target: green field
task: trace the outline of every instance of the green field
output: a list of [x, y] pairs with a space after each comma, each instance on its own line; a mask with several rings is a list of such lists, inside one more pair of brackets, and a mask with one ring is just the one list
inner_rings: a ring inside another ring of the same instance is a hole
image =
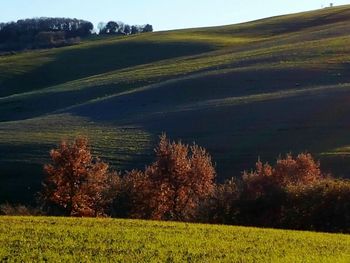
[[188, 143], [195, 141], [200, 145], [206, 147], [212, 155], [218, 171], [219, 180], [233, 176], [238, 176], [242, 170], [252, 168], [258, 156], [270, 162], [281, 153], [309, 151], [321, 159], [324, 169], [334, 171], [336, 175], [348, 177], [350, 170], [349, 160], [350, 130], [350, 26], [350, 5], [307, 12], [264, 19], [247, 23], [218, 27], [191, 29], [150, 33], [124, 37], [98, 37], [86, 39], [79, 45], [61, 48], [21, 52], [13, 55], [0, 56], [0, 202], [6, 201], [25, 202], [33, 199], [33, 195], [40, 187], [42, 164], [48, 161], [48, 152], [62, 138], [71, 138], [78, 134], [89, 135], [95, 153], [112, 164], [117, 169], [129, 169], [146, 165], [152, 158], [154, 142], [160, 133], [166, 132], [171, 139], [181, 139]]
[[0, 217], [0, 262], [7, 262], [148, 262], [308, 262], [350, 262], [350, 235], [263, 229], [238, 227], [179, 223], [104, 219], [87, 219], [40, 217]]

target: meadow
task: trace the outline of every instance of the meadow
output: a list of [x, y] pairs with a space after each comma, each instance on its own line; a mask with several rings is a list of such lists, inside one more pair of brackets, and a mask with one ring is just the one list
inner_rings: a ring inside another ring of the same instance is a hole
[[79, 45], [45, 50], [27, 51], [0, 57], [0, 201], [30, 202], [39, 189], [42, 176], [42, 165], [48, 161], [48, 151], [64, 138], [71, 138], [78, 134], [89, 135], [95, 153], [119, 170], [143, 167], [152, 158], [154, 143], [160, 133], [166, 132], [171, 139], [181, 139], [187, 143], [195, 142], [209, 150], [217, 167], [219, 181], [232, 176], [239, 176], [242, 171], [252, 168], [258, 157], [271, 162], [281, 153], [309, 151], [323, 162], [324, 170], [332, 172], [341, 177], [349, 177], [350, 111], [348, 104], [350, 93], [349, 63], [350, 59], [350, 39], [349, 34], [350, 6], [341, 6], [302, 13], [269, 18], [236, 25], [149, 33], [124, 37], [98, 37], [86, 39]]
[[350, 262], [350, 236], [346, 235], [251, 228], [241, 227], [149, 221], [104, 219], [59, 218], [50, 217], [0, 217], [0, 262], [7, 262], [129, 262]]

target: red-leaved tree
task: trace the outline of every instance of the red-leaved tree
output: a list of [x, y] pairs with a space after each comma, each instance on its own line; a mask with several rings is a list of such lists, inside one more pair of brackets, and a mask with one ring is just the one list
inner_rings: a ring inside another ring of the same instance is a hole
[[259, 160], [256, 164], [256, 170], [249, 173], [245, 172], [243, 175], [243, 180], [246, 194], [254, 198], [258, 197], [267, 193], [276, 188], [283, 188], [292, 185], [307, 185], [324, 178], [320, 169], [320, 164], [314, 160], [311, 154], [307, 153], [301, 153], [294, 158], [291, 154], [287, 154], [285, 158], [279, 158], [274, 166], [269, 165], [268, 163], [264, 164]]
[[323, 176], [321, 172], [319, 163], [314, 160], [311, 154], [302, 153], [294, 157], [288, 153], [285, 158], [277, 160], [276, 164], [272, 166], [267, 163], [263, 164], [260, 160], [256, 164], [256, 170], [249, 173], [245, 172], [243, 176], [241, 199], [239, 211], [240, 211], [239, 221], [248, 225], [259, 225], [263, 226], [276, 227], [280, 224], [283, 205], [285, 201], [287, 193], [286, 191], [289, 186], [297, 186], [304, 187], [320, 180]]
[[133, 171], [128, 174], [124, 180], [127, 182], [130, 193], [132, 205], [132, 216], [140, 218], [149, 218], [159, 220], [172, 220], [185, 221], [192, 220], [196, 214], [199, 203], [205, 198], [212, 193], [214, 186], [215, 170], [210, 156], [205, 149], [196, 145], [190, 146], [186, 144], [171, 142], [164, 135], [160, 137], [159, 145], [155, 150], [156, 158], [155, 162], [146, 168], [145, 171]]
[[51, 150], [50, 155], [53, 162], [44, 166], [44, 171], [47, 176], [43, 184], [43, 189], [41, 193], [41, 198], [47, 207], [57, 207], [64, 211], [65, 215], [72, 216], [84, 216], [89, 217], [104, 216], [106, 210], [112, 201], [117, 191], [119, 178], [116, 174], [109, 171], [109, 166], [97, 158], [93, 158], [89, 147], [87, 138], [82, 137], [78, 137], [74, 142], [70, 143], [62, 141], [58, 148]]

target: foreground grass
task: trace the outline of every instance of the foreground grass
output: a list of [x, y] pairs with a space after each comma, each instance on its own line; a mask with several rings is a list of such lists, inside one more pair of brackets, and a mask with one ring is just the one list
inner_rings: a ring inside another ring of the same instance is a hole
[[87, 219], [36, 217], [0, 217], [0, 262], [37, 262], [41, 261], [82, 262], [223, 262], [343, 262], [350, 262], [350, 236], [346, 235], [326, 234], [318, 233], [223, 226], [189, 224], [105, 219]]

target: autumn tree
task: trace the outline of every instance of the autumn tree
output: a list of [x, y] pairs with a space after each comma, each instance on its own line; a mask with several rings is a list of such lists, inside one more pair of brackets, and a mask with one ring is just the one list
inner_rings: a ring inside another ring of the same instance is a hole
[[205, 149], [196, 145], [189, 146], [180, 142], [170, 142], [165, 135], [161, 135], [159, 144], [155, 150], [156, 159], [154, 163], [149, 166], [143, 171], [132, 171], [126, 177], [130, 199], [133, 205], [132, 216], [160, 220], [176, 220], [183, 221], [192, 220], [196, 214], [196, 210], [199, 204], [204, 198], [212, 193], [214, 186], [215, 170], [210, 156]]
[[69, 216], [84, 216], [89, 217], [104, 216], [107, 209], [117, 191], [118, 183], [118, 177], [113, 173], [109, 171], [109, 165], [96, 158], [92, 157], [87, 138], [79, 137], [69, 144], [67, 141], [62, 141], [58, 148], [51, 150], [50, 155], [52, 160], [51, 164], [46, 164], [43, 169], [47, 176], [43, 184], [43, 189], [41, 193], [41, 198], [46, 206], [56, 206], [60, 208]]
[[274, 227], [279, 227], [283, 206], [287, 197], [287, 188], [290, 186], [298, 186], [303, 187], [314, 183], [320, 180], [323, 176], [320, 169], [320, 164], [314, 160], [311, 154], [306, 153], [302, 153], [294, 157], [288, 153], [285, 158], [279, 158], [273, 166], [267, 163], [263, 163], [259, 160], [256, 164], [256, 169], [249, 173], [245, 172], [243, 175], [243, 186], [240, 203], [240, 222], [247, 225], [256, 225]]
[[256, 165], [256, 169], [250, 173], [244, 172], [243, 177], [243, 181], [245, 184], [247, 194], [257, 197], [263, 195], [269, 192], [273, 189], [286, 187], [289, 185], [297, 185], [301, 184], [306, 185], [317, 181], [323, 177], [322, 173], [320, 169], [320, 164], [314, 160], [311, 154], [307, 153], [301, 153], [294, 158], [291, 154], [287, 154], [285, 158], [279, 158], [274, 166], [267, 163], [263, 164], [259, 159]]
[[307, 185], [315, 182], [320, 180], [323, 176], [320, 167], [320, 163], [314, 160], [314, 159], [310, 153], [302, 153], [293, 158], [292, 154], [287, 154], [284, 159], [278, 159], [276, 164], [274, 168], [274, 176], [280, 185], [287, 186], [291, 184], [295, 185], [300, 184]]

